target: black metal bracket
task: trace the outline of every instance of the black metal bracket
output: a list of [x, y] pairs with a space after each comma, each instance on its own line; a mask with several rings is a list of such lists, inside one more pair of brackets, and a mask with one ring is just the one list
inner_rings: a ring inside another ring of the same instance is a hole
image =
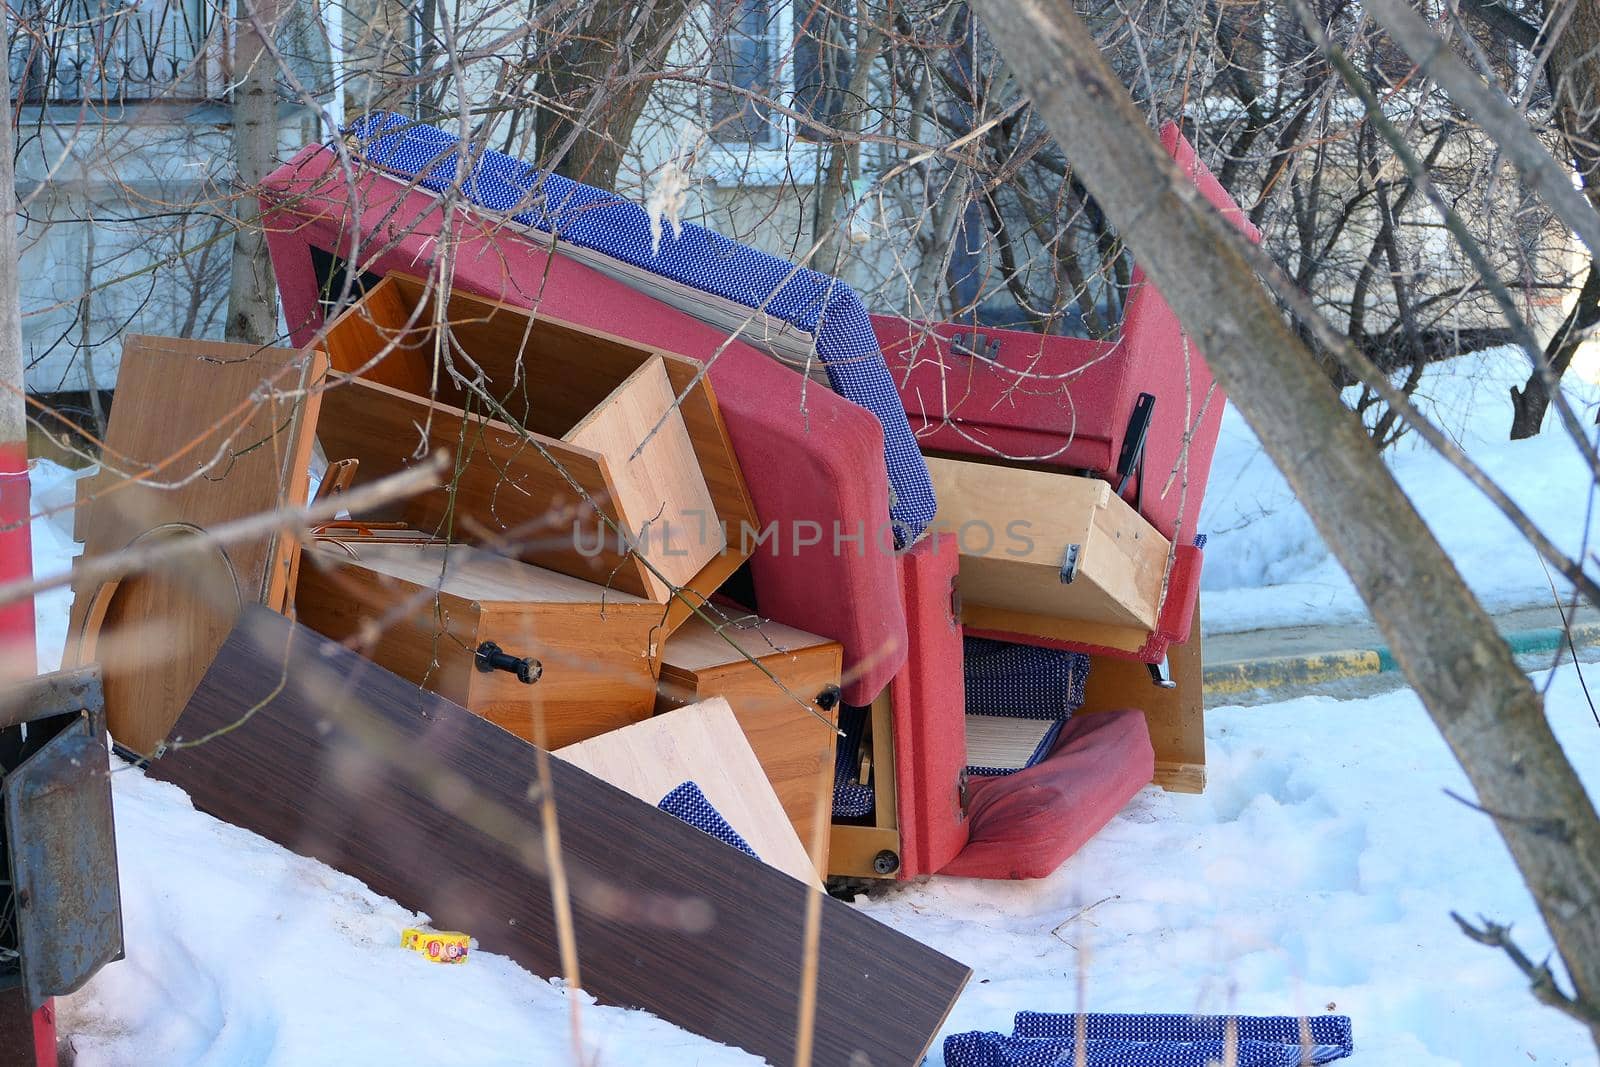
[[1176, 683], [1171, 677], [1167, 657], [1163, 657], [1159, 662], [1147, 664], [1147, 668], [1151, 676], [1152, 682], [1156, 687], [1163, 689], [1176, 689]]
[[1074, 543], [1066, 546], [1059, 570], [1059, 581], [1063, 584], [1069, 584], [1075, 579], [1081, 548], [1079, 544]]
[[542, 675], [542, 665], [540, 661], [531, 657], [519, 658], [502, 651], [496, 643], [485, 641], [478, 646], [474, 655], [475, 665], [480, 672], [489, 673], [498, 670], [513, 674], [524, 684], [533, 684], [539, 680]]
[[1116, 488], [1117, 496], [1124, 496], [1130, 480], [1137, 474], [1138, 484], [1133, 504], [1136, 510], [1141, 509], [1144, 484], [1144, 468], [1145, 448], [1156, 399], [1153, 394], [1142, 392], [1137, 397], [1126, 428], [1116, 470], [1119, 479]]

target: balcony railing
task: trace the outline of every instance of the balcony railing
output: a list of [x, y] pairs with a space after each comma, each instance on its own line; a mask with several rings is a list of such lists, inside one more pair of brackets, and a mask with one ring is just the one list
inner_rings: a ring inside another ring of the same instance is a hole
[[203, 0], [145, 0], [126, 3], [101, 0], [16, 0], [8, 6], [9, 64], [12, 91], [24, 104], [83, 103], [110, 105], [135, 102], [221, 99], [226, 91], [222, 68], [222, 28], [211, 4]]

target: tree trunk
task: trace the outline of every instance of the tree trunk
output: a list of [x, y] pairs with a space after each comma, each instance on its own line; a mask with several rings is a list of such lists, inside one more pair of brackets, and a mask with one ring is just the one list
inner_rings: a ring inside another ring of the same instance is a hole
[[[1589, 331], [1600, 319], [1600, 259], [1591, 262], [1585, 282], [1572, 309], [1545, 349], [1550, 374], [1559, 382]], [[1535, 369], [1521, 389], [1511, 387], [1514, 414], [1510, 435], [1511, 440], [1529, 439], [1539, 433], [1551, 398], [1542, 376]]]
[[647, 101], [652, 83], [635, 75], [657, 68], [696, 0], [594, 0], [579, 7], [575, 23], [560, 27], [560, 37], [535, 84], [541, 102], [535, 119], [539, 156], [553, 172], [604, 189], [614, 188], [634, 130]]
[[[1558, 121], [1587, 198], [1600, 213], [1600, 8], [1591, 3], [1561, 3], [1545, 0], [1546, 21], [1555, 26], [1565, 21], [1549, 57], [1549, 73], [1555, 95]], [[1600, 320], [1600, 258], [1592, 264], [1578, 300], [1545, 352], [1552, 377], [1561, 380], [1587, 330]], [[1536, 370], [1521, 391], [1512, 389], [1514, 412], [1511, 440], [1524, 439], [1538, 434], [1551, 396]], [[1600, 249], [1591, 249], [1591, 255], [1600, 257]]]
[[[1544, 717], [1542, 702], [1488, 618], [1315, 362], [1254, 276], [1238, 234], [1209, 206], [1164, 153], [1067, 0], [974, 0], [997, 46], [1079, 174], [1121, 231], [1140, 265], [1167, 299], [1352, 579], [1401, 665], [1504, 838], [1541, 910], [1575, 986], [1578, 1014], [1600, 1005], [1600, 819]], [[1600, 1043], [1600, 1011], [1587, 1020]]]
[[278, 138], [276, 64], [265, 41], [274, 31], [286, 0], [238, 0], [235, 43], [232, 134], [236, 165], [234, 232], [225, 336], [230, 341], [262, 345], [270, 343], [277, 335], [277, 291], [260, 216], [258, 191], [274, 160]]

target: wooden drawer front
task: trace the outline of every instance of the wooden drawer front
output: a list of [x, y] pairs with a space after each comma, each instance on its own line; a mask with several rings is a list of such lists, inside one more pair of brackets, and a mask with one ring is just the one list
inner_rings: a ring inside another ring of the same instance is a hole
[[[740, 643], [759, 659], [760, 668], [723, 644], [722, 663], [711, 663], [684, 650], [684, 639], [721, 641], [701, 619], [695, 618], [673, 635], [663, 650], [657, 711], [668, 710], [713, 697], [726, 698], [804, 847], [813, 849], [816, 826], [818, 792], [826, 794], [821, 813], [824, 830], [819, 868], [826, 871], [826, 825], [830, 822], [838, 690], [843, 652], [838, 644], [806, 633], [810, 646], [774, 637], [779, 630], [786, 636], [803, 632], [769, 624], [772, 640], [741, 634]], [[792, 693], [807, 701], [805, 708], [772, 682], [762, 668], [770, 672]], [[793, 651], [774, 652], [773, 644]]]
[[465, 695], [458, 702], [522, 738], [537, 742], [537, 718], [542, 715], [548, 735], [543, 747], [555, 748], [585, 740], [610, 730], [648, 718], [653, 714], [656, 682], [649, 653], [652, 626], [660, 619], [660, 608], [647, 613], [600, 610], [598, 605], [537, 606], [524, 609], [501, 603], [481, 610], [476, 641], [492, 641], [512, 656], [537, 658], [543, 669], [538, 683], [526, 686], [510, 673], [472, 670]]
[[[539, 742], [538, 723], [543, 719], [546, 747], [560, 747], [648, 717], [653, 713], [655, 681], [651, 655], [652, 632], [663, 612], [659, 605], [613, 593], [601, 604], [599, 586], [591, 599], [572, 599], [583, 583], [459, 545], [447, 549], [451, 557], [486, 566], [486, 573], [447, 573], [440, 588], [439, 547], [358, 545], [361, 561], [323, 550], [311, 551], [302, 569], [296, 602], [299, 621], [326, 636], [350, 643], [383, 667], [484, 717], [527, 740]], [[512, 656], [538, 659], [541, 670], [537, 681], [526, 685], [509, 672], [477, 670], [475, 653], [482, 642], [492, 642]], [[497, 585], [500, 597], [525, 596], [528, 600], [490, 599], [476, 594]], [[533, 575], [531, 582], [517, 584], [509, 575]]]
[[928, 461], [939, 503], [938, 530], [955, 533], [960, 547], [960, 588], [964, 622], [973, 627], [1071, 637], [1074, 628], [1086, 639], [1097, 633], [1144, 635], [1155, 630], [1170, 543], [1101, 480], [932, 457]]

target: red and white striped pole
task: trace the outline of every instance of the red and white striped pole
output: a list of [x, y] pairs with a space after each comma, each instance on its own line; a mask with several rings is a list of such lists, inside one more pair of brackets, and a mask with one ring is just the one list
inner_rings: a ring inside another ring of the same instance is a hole
[[[0, 84], [7, 105], [0, 135], [0, 585], [32, 576], [29, 490], [17, 240], [18, 219], [13, 157], [11, 96], [8, 71], [0, 67]], [[56, 1033], [53, 1001], [32, 1013], [31, 1026], [21, 989], [0, 992], [0, 1035], [31, 1040], [33, 1062], [39, 1067], [56, 1067]], [[0, 606], [0, 685], [10, 678], [32, 676], [37, 670], [34, 612], [31, 597]], [[0, 19], [0, 55], [9, 55], [4, 22]], [[12, 1053], [0, 1046], [0, 1062], [10, 1064]], [[16, 1062], [26, 1063], [27, 1049], [17, 1047]], [[20, 1039], [4, 1043], [18, 1047]]]

